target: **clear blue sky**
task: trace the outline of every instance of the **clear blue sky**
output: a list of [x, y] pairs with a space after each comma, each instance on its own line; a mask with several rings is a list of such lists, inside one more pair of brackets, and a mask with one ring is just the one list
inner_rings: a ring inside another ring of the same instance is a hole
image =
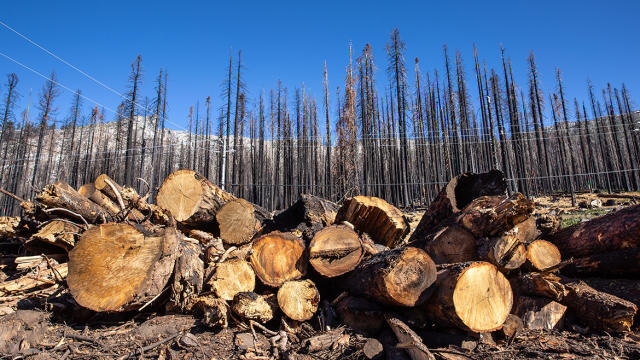
[[[447, 43], [453, 54], [456, 48], [462, 52], [470, 84], [474, 89], [472, 46], [476, 42], [481, 57], [491, 66], [499, 66], [499, 46], [503, 44], [512, 60], [519, 86], [526, 85], [526, 59], [531, 49], [536, 54], [545, 92], [554, 89], [553, 75], [556, 65], [562, 70], [568, 96], [586, 100], [586, 78], [590, 77], [597, 88], [605, 86], [607, 81], [618, 87], [625, 81], [636, 102], [640, 93], [640, 31], [637, 23], [640, 12], [640, 1], [491, 1], [408, 2], [288, 1], [278, 3], [267, 1], [212, 1], [202, 2], [178, 1], [4, 1], [0, 9], [0, 19], [76, 66], [121, 92], [125, 92], [130, 64], [138, 53], [142, 55], [145, 72], [143, 94], [152, 97], [154, 81], [160, 68], [169, 70], [169, 88], [170, 120], [184, 126], [189, 106], [211, 94], [216, 108], [220, 105], [220, 84], [224, 76], [230, 48], [241, 49], [246, 67], [245, 78], [252, 100], [263, 89], [275, 87], [279, 77], [291, 91], [303, 83], [321, 100], [323, 62], [327, 60], [331, 89], [343, 83], [348, 56], [348, 42], [352, 40], [355, 54], [359, 53], [367, 42], [372, 45], [378, 68], [378, 86], [386, 85], [386, 66], [385, 45], [392, 27], [398, 27], [407, 46], [406, 57], [412, 80], [413, 58], [419, 57], [422, 71], [443, 68], [442, 45]], [[4, 28], [0, 26], [0, 51], [47, 75], [55, 68], [60, 82], [72, 88], [79, 88], [88, 96], [113, 109], [120, 102], [117, 97]], [[3, 86], [7, 72], [15, 72], [20, 76], [21, 110], [26, 103], [30, 87], [37, 97], [44, 80], [0, 56], [0, 70]], [[63, 90], [57, 102], [59, 120], [67, 115], [71, 100], [70, 94]]]

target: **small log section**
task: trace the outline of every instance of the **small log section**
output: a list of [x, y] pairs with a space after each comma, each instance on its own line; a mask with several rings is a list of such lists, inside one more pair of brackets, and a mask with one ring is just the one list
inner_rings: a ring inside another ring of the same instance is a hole
[[336, 216], [337, 205], [333, 203], [313, 195], [305, 194], [301, 194], [297, 201], [287, 209], [276, 214], [273, 218], [273, 223], [270, 229], [285, 232], [291, 232], [301, 237], [306, 241], [310, 241], [314, 234], [325, 227], [333, 224]]
[[527, 245], [527, 266], [534, 271], [544, 271], [561, 263], [561, 253], [555, 245], [545, 240], [536, 240]]
[[513, 228], [518, 224], [528, 219], [534, 210], [534, 203], [530, 200], [520, 193], [516, 193], [509, 197], [499, 196], [484, 196], [475, 199], [464, 208], [462, 212], [458, 217], [458, 223], [467, 229], [477, 237], [491, 236], [495, 236]]
[[567, 307], [557, 302], [547, 298], [541, 297], [519, 296], [516, 303], [513, 313], [521, 318], [526, 328], [536, 330], [550, 330], [560, 328], [567, 309]]
[[316, 271], [322, 275], [330, 278], [344, 274], [354, 269], [360, 262], [364, 253], [361, 241], [357, 233], [347, 226], [343, 225], [335, 225], [327, 227], [316, 233], [309, 245], [309, 261]]
[[482, 238], [477, 240], [478, 258], [485, 261], [489, 261], [503, 271], [508, 271], [517, 269], [526, 262], [526, 248], [517, 236], [511, 232], [507, 232], [505, 235], [492, 238]]
[[299, 238], [290, 233], [284, 233], [275, 231], [255, 239], [252, 245], [252, 252], [250, 256], [250, 261], [256, 275], [264, 284], [273, 287], [280, 287], [285, 281], [299, 279], [306, 274], [307, 266], [307, 261], [304, 242]]
[[242, 259], [232, 259], [221, 263], [216, 264], [215, 274], [209, 282], [209, 284], [216, 295], [220, 298], [228, 301], [232, 300], [237, 293], [253, 291], [255, 287], [255, 274], [249, 263]]
[[581, 223], [563, 229], [548, 237], [548, 240], [556, 245], [565, 258], [575, 257], [578, 258], [627, 248], [640, 247], [640, 205], [634, 205], [612, 213]]
[[424, 249], [431, 257], [436, 264], [445, 264], [471, 261], [476, 259], [476, 239], [471, 232], [456, 224], [452, 224], [443, 228], [428, 238]]
[[428, 317], [437, 324], [466, 329], [479, 333], [494, 331], [500, 328], [509, 314], [513, 304], [513, 294], [509, 282], [499, 270], [493, 264], [486, 262], [468, 262], [449, 265], [438, 273], [437, 289], [433, 296], [425, 305], [425, 310]]
[[[173, 270], [173, 255], [177, 241], [176, 234], [169, 229], [155, 233], [150, 233], [140, 226], [135, 226], [124, 223], [109, 223], [94, 227], [83, 233], [78, 244], [69, 254], [69, 272], [67, 281], [71, 294], [80, 305], [95, 311], [117, 311], [134, 310], [157, 295], [163, 290]], [[168, 256], [171, 261], [162, 261]]]
[[20, 222], [20, 217], [10, 217], [2, 216], [0, 219], [0, 238], [11, 238], [17, 236], [19, 230], [18, 230]]
[[346, 200], [336, 215], [336, 222], [346, 221], [352, 224], [357, 231], [364, 232], [368, 234], [374, 242], [393, 248], [401, 244], [410, 229], [407, 221], [401, 212], [395, 207], [384, 200], [379, 198], [367, 196], [356, 196]]
[[426, 300], [423, 294], [436, 281], [436, 268], [434, 263], [426, 252], [420, 249], [411, 247], [404, 247], [377, 253], [367, 259], [345, 277], [339, 281], [340, 286], [351, 294], [369, 297], [381, 303], [396, 306], [415, 306]]
[[637, 278], [640, 274], [640, 247], [636, 248], [627, 248], [615, 251], [592, 255], [587, 257], [575, 259], [562, 269], [562, 273], [573, 276], [581, 275], [616, 277]]
[[278, 304], [283, 313], [293, 320], [300, 321], [310, 320], [316, 312], [320, 301], [320, 294], [313, 281], [308, 280], [289, 281], [285, 282], [279, 289], [277, 293], [277, 298]]
[[66, 221], [54, 220], [45, 225], [27, 240], [25, 244], [29, 247], [37, 246], [38, 243], [43, 244], [49, 244], [64, 250], [66, 252], [70, 251], [75, 246], [75, 235], [80, 233], [82, 231], [80, 227]]
[[258, 231], [262, 228], [262, 223], [270, 216], [267, 211], [256, 206], [243, 199], [236, 199], [226, 202], [216, 213], [216, 220], [218, 224], [220, 237], [224, 243], [231, 245], [242, 245], [248, 243]]
[[79, 193], [102, 207], [112, 216], [113, 216], [120, 212], [121, 208], [113, 201], [106, 195], [102, 192], [96, 189], [94, 183], [89, 183], [80, 187], [78, 190]]
[[[89, 223], [98, 223], [107, 212], [106, 210], [79, 193], [65, 182], [60, 181], [54, 184], [49, 184], [44, 187], [43, 191], [36, 195], [35, 199], [44, 205], [49, 208], [63, 208], [74, 212], [80, 215]], [[70, 215], [65, 213], [65, 217], [70, 217]], [[76, 222], [80, 220], [72, 217]]]
[[403, 348], [412, 360], [435, 360], [436, 358], [422, 342], [422, 339], [407, 325], [399, 319], [391, 317], [387, 317], [386, 320], [388, 324], [398, 339], [398, 348]]
[[477, 174], [473, 173], [465, 173], [455, 177], [442, 189], [437, 197], [431, 204], [423, 216], [409, 240], [410, 243], [423, 241], [432, 233], [436, 231], [440, 224], [452, 216], [456, 215], [473, 200], [481, 196], [486, 196], [503, 195], [506, 191], [506, 184], [504, 175], [501, 171], [493, 170], [489, 172]]
[[222, 205], [236, 198], [232, 195], [224, 191], [212, 183], [203, 176], [195, 171], [183, 169], [170, 174], [165, 180], [160, 188], [157, 197], [157, 204], [162, 208], [169, 210], [176, 220], [186, 225], [195, 226], [201, 225], [206, 226], [215, 221], [215, 215]]
[[231, 307], [234, 313], [244, 318], [257, 321], [263, 324], [273, 319], [278, 310], [278, 306], [277, 299], [275, 294], [264, 295], [260, 295], [253, 292], [240, 292], [234, 296]]

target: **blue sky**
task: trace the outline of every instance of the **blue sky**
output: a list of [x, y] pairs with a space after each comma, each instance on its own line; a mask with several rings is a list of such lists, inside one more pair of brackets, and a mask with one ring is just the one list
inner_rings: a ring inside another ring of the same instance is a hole
[[[70, 1], [4, 1], [0, 7], [0, 20], [116, 90], [125, 92], [130, 64], [139, 53], [143, 59], [144, 75], [143, 94], [152, 98], [155, 77], [161, 67], [169, 71], [169, 114], [174, 128], [184, 126], [189, 106], [211, 94], [216, 109], [221, 103], [220, 84], [224, 76], [230, 48], [242, 51], [250, 100], [258, 96], [261, 90], [275, 87], [279, 78], [291, 92], [304, 82], [307, 89], [321, 99], [323, 62], [327, 61], [334, 106], [336, 86], [343, 83], [348, 56], [348, 42], [352, 41], [355, 55], [368, 43], [372, 45], [379, 71], [377, 75], [379, 88], [386, 85], [386, 65], [385, 46], [392, 28], [398, 27], [407, 46], [406, 57], [412, 80], [413, 59], [418, 56], [423, 73], [443, 66], [442, 45], [446, 43], [454, 55], [456, 48], [462, 52], [472, 90], [476, 92], [473, 74], [473, 42], [477, 44], [480, 56], [491, 67], [499, 67], [499, 48], [502, 43], [513, 62], [516, 79], [520, 86], [526, 85], [526, 59], [531, 49], [535, 52], [546, 93], [555, 88], [553, 77], [556, 65], [562, 70], [568, 98], [586, 99], [586, 78], [590, 78], [598, 89], [610, 82], [618, 88], [625, 81], [636, 103], [640, 92], [640, 47], [637, 17], [640, 12], [640, 1], [525, 1], [389, 2], [304, 2], [299, 1], [271, 2], [112, 1], [104, 2]], [[85, 95], [111, 108], [116, 108], [119, 98], [0, 25], [0, 51], [46, 75], [54, 68], [61, 83], [73, 89], [80, 88]], [[44, 83], [43, 79], [0, 56], [0, 70], [3, 86], [7, 72], [15, 72], [20, 76], [21, 110], [27, 103], [29, 88], [33, 88], [34, 101]], [[59, 120], [67, 115], [71, 100], [70, 94], [62, 89], [57, 103]]]

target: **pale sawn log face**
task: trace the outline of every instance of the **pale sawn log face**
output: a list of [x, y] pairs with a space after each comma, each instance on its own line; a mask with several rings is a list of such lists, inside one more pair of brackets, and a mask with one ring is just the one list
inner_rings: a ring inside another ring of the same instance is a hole
[[225, 203], [216, 213], [216, 218], [218, 225], [220, 236], [225, 244], [236, 245], [242, 245], [249, 242], [259, 229], [260, 225], [256, 217], [254, 206], [246, 200], [238, 198]]
[[303, 321], [311, 319], [317, 310], [320, 300], [320, 294], [313, 281], [308, 280], [289, 281], [285, 282], [279, 289], [277, 295], [278, 304], [283, 313], [293, 320], [299, 321]]
[[537, 271], [541, 271], [558, 265], [561, 261], [561, 254], [557, 247], [553, 244], [545, 240], [536, 240], [527, 245], [527, 260], [532, 268]]
[[275, 231], [268, 234], [261, 236], [254, 240], [252, 247], [253, 252], [250, 256], [250, 261], [256, 275], [264, 284], [273, 287], [278, 287], [288, 280], [295, 280], [300, 278], [306, 274], [308, 260], [306, 256], [304, 241], [290, 233], [283, 233]]
[[333, 277], [342, 275], [354, 269], [360, 262], [364, 253], [361, 241], [357, 233], [347, 226], [343, 225], [335, 225], [325, 228], [315, 234], [309, 246], [309, 261], [316, 271], [322, 275], [328, 277]]
[[476, 241], [474, 236], [467, 230], [455, 223], [445, 227], [436, 233], [433, 238], [428, 240], [425, 246], [425, 250], [431, 257], [436, 264], [445, 264], [471, 261], [477, 258]]
[[82, 306], [97, 311], [118, 311], [132, 301], [152, 270], [154, 265], [159, 259], [163, 250], [163, 236], [147, 236], [133, 226], [125, 223], [110, 223], [94, 227], [83, 233], [77, 245], [69, 254], [69, 274], [67, 280], [70, 290], [75, 300]]
[[336, 222], [346, 221], [352, 224], [357, 231], [365, 232], [371, 237], [373, 241], [391, 248], [398, 246], [404, 239], [410, 229], [407, 221], [398, 209], [384, 200], [379, 198], [368, 196], [356, 196], [347, 200], [339, 210], [336, 216]]
[[216, 268], [214, 276], [209, 282], [216, 295], [220, 298], [228, 301], [232, 300], [237, 293], [253, 291], [255, 287], [255, 274], [249, 263], [242, 259], [232, 259], [221, 263], [216, 264]]

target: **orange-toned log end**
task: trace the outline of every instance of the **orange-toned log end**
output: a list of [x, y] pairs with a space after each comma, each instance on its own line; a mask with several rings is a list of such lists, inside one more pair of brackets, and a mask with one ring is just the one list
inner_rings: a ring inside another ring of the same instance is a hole
[[335, 277], [346, 273], [354, 269], [361, 261], [363, 254], [363, 248], [359, 237], [356, 232], [349, 227], [344, 225], [336, 225], [327, 227], [315, 234], [309, 246], [309, 261], [316, 271], [322, 275], [328, 277]]
[[426, 252], [421, 249], [410, 247], [405, 247], [377, 253], [363, 262], [343, 279], [340, 280], [339, 285], [352, 294], [371, 298], [381, 303], [396, 306], [415, 306], [425, 301], [426, 290], [436, 281], [436, 269], [435, 264]]
[[561, 254], [557, 247], [550, 242], [543, 240], [536, 240], [527, 245], [527, 263], [530, 268], [536, 271], [541, 271], [558, 265], [561, 261]]
[[215, 218], [215, 214], [223, 204], [234, 199], [234, 196], [224, 191], [212, 183], [200, 174], [192, 170], [183, 169], [172, 173], [165, 179], [159, 190], [157, 197], [157, 204], [162, 208], [170, 211], [177, 221], [181, 222], [188, 225], [205, 225], [211, 223]]
[[264, 284], [273, 287], [278, 287], [288, 280], [295, 280], [300, 278], [306, 274], [307, 264], [307, 260], [305, 254], [305, 246], [302, 240], [290, 233], [284, 233], [275, 231], [254, 239], [252, 246], [252, 253], [250, 256], [250, 261], [256, 275]]
[[314, 283], [310, 280], [300, 280], [298, 281], [288, 281], [283, 284], [278, 291], [277, 296], [278, 304], [283, 313], [293, 320], [302, 321], [309, 320], [317, 311], [320, 300], [320, 295]]
[[494, 331], [501, 327], [509, 314], [513, 304], [513, 294], [509, 282], [496, 266], [487, 262], [469, 262], [467, 263], [453, 264], [438, 272], [437, 291], [426, 305], [427, 314], [435, 324], [455, 327], [480, 333]]
[[255, 287], [255, 274], [249, 263], [242, 259], [232, 259], [225, 262], [217, 264], [214, 275], [209, 282], [214, 293], [220, 298], [228, 301], [232, 300], [237, 293], [244, 292], [253, 291]]
[[336, 223], [343, 221], [353, 224], [357, 231], [365, 232], [371, 237], [373, 241], [391, 248], [398, 246], [403, 240], [410, 230], [409, 225], [402, 213], [395, 207], [384, 200], [376, 197], [366, 196], [356, 196], [347, 200], [338, 211], [336, 218]]
[[[83, 233], [78, 243], [69, 254], [69, 272], [67, 281], [71, 294], [80, 305], [95, 311], [113, 311], [128, 310], [135, 307], [135, 303], [143, 297], [138, 293], [144, 288], [149, 288], [145, 282], [162, 256], [164, 244], [164, 236], [146, 235], [135, 227], [124, 223], [110, 223], [94, 227]], [[163, 283], [159, 288], [163, 289]]]
[[216, 219], [219, 227], [220, 237], [224, 243], [232, 245], [242, 245], [249, 242], [259, 229], [262, 226], [256, 217], [254, 206], [244, 199], [236, 199], [228, 202], [219, 209], [216, 214]]

